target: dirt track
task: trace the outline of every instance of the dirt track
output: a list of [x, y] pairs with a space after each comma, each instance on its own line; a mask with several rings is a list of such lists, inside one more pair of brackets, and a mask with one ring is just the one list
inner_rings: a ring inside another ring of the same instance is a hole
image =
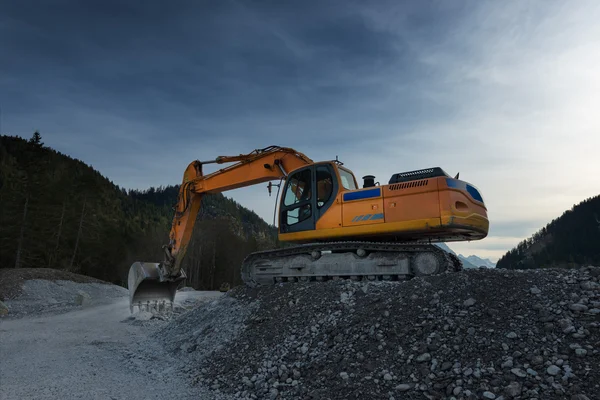
[[[127, 297], [113, 299], [109, 304], [96, 305], [57, 315], [48, 315], [15, 319], [5, 318], [0, 321], [0, 400], [46, 399], [167, 399], [175, 396], [179, 399], [214, 399], [215, 395], [206, 393], [202, 388], [190, 386], [190, 380], [169, 370], [177, 363], [153, 340], [149, 339], [148, 334], [150, 330], [148, 326], [131, 319]], [[187, 299], [210, 300], [222, 294], [216, 292], [183, 292], [178, 294], [178, 303]]]

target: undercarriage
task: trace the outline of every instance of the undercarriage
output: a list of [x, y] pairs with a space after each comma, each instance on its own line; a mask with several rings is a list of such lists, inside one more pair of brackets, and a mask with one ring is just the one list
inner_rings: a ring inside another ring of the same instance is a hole
[[333, 279], [370, 280], [407, 280], [417, 276], [428, 276], [451, 272], [459, 272], [462, 268], [462, 263], [455, 255], [447, 252], [432, 244], [396, 243], [356, 241], [298, 245], [287, 248], [252, 253], [242, 263], [242, 278], [247, 285], [252, 286], [269, 285], [281, 282], [294, 282], [323, 281]]

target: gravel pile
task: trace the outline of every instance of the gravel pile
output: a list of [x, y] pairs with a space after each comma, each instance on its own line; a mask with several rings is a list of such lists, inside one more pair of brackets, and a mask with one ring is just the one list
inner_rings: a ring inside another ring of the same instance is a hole
[[58, 280], [32, 279], [23, 282], [20, 286], [20, 294], [15, 298], [4, 302], [9, 311], [8, 317], [21, 317], [27, 315], [34, 315], [66, 312], [80, 307], [103, 303], [115, 298], [128, 296], [128, 290], [122, 287], [105, 283], [83, 283], [66, 280]]
[[47, 268], [0, 268], [0, 301], [18, 298], [22, 293], [22, 286], [25, 281], [35, 279], [40, 279], [54, 281], [61, 280], [65, 280], [82, 283], [100, 283], [109, 284], [109, 283], [95, 278], [66, 271]]
[[185, 313], [153, 334], [158, 340], [163, 342], [168, 351], [174, 353], [191, 354], [191, 358], [184, 369], [192, 377], [197, 371], [195, 360], [206, 360], [215, 353], [223, 351], [235, 344], [239, 335], [245, 328], [244, 321], [251, 318], [252, 314], [257, 312], [259, 302], [242, 302], [224, 294], [219, 300], [215, 300], [200, 307]]
[[161, 329], [157, 334], [175, 357], [183, 363], [182, 369], [197, 383], [208, 386], [217, 394], [229, 394], [235, 398], [286, 399], [567, 399], [580, 400], [600, 398], [600, 268], [587, 267], [577, 270], [470, 270], [428, 278], [416, 278], [408, 282], [372, 282], [332, 281], [321, 283], [285, 284], [259, 289], [238, 287], [216, 301], [189, 312]]
[[[165, 321], [170, 321], [180, 317], [184, 314], [196, 309], [205, 303], [213, 301], [217, 298], [223, 296], [223, 294], [215, 291], [207, 292], [200, 292], [190, 288], [184, 288], [177, 291], [174, 304], [172, 308], [168, 306], [157, 311], [156, 309], [146, 310], [141, 310], [135, 308], [136, 311], [121, 322], [127, 322], [133, 325], [149, 327], [150, 328], [160, 328], [166, 325]], [[179, 325], [174, 325], [167, 331], [182, 331], [183, 327]], [[182, 323], [185, 319], [177, 323], [186, 326]]]

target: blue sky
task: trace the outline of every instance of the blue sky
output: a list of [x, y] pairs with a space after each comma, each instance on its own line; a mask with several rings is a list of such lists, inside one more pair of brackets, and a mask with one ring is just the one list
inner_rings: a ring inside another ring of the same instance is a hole
[[[0, 106], [2, 110], [2, 133], [29, 137], [35, 128], [41, 132], [46, 144], [88, 163], [122, 187], [141, 188], [178, 183], [187, 164], [193, 160], [243, 153], [273, 144], [296, 148], [315, 160], [339, 158], [360, 177], [369, 173], [386, 182], [393, 173], [437, 165], [478, 186], [487, 202], [491, 224], [490, 236], [482, 241], [450, 245], [458, 252], [495, 259], [577, 202], [600, 193], [600, 23], [600, 4], [596, 1], [441, 1], [385, 2], [323, 1], [307, 2], [233, 1], [19, 1], [0, 4]], [[271, 222], [274, 202], [262, 185], [225, 193]]]

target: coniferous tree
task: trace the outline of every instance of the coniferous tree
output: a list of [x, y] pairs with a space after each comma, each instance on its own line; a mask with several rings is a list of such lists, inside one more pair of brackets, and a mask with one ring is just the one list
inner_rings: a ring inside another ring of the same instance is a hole
[[[151, 188], [146, 191], [126, 190], [115, 185], [92, 168], [79, 161], [44, 146], [38, 131], [29, 141], [16, 137], [0, 136], [0, 268], [13, 268], [17, 263], [17, 252], [20, 267], [47, 267], [74, 270], [125, 286], [129, 268], [134, 261], [162, 261], [163, 255], [161, 246], [167, 243], [173, 215], [173, 206], [177, 200], [178, 186]], [[243, 258], [250, 252], [276, 246], [276, 230], [255, 214], [220, 194], [203, 196], [202, 207], [187, 255], [182, 264], [194, 279], [187, 283], [197, 288], [217, 289], [224, 281], [232, 285], [241, 283], [240, 268]]]
[[513, 249], [507, 252], [497, 263], [497, 268], [521, 269], [526, 268], [557, 267], [571, 268], [580, 265], [600, 265], [600, 221], [596, 218], [600, 211], [600, 195], [585, 200], [564, 212], [562, 216], [553, 220], [530, 237], [520, 243]]
[[30, 143], [38, 147], [43, 147], [44, 144], [41, 139], [41, 134], [36, 130], [32, 136], [29, 142]]

